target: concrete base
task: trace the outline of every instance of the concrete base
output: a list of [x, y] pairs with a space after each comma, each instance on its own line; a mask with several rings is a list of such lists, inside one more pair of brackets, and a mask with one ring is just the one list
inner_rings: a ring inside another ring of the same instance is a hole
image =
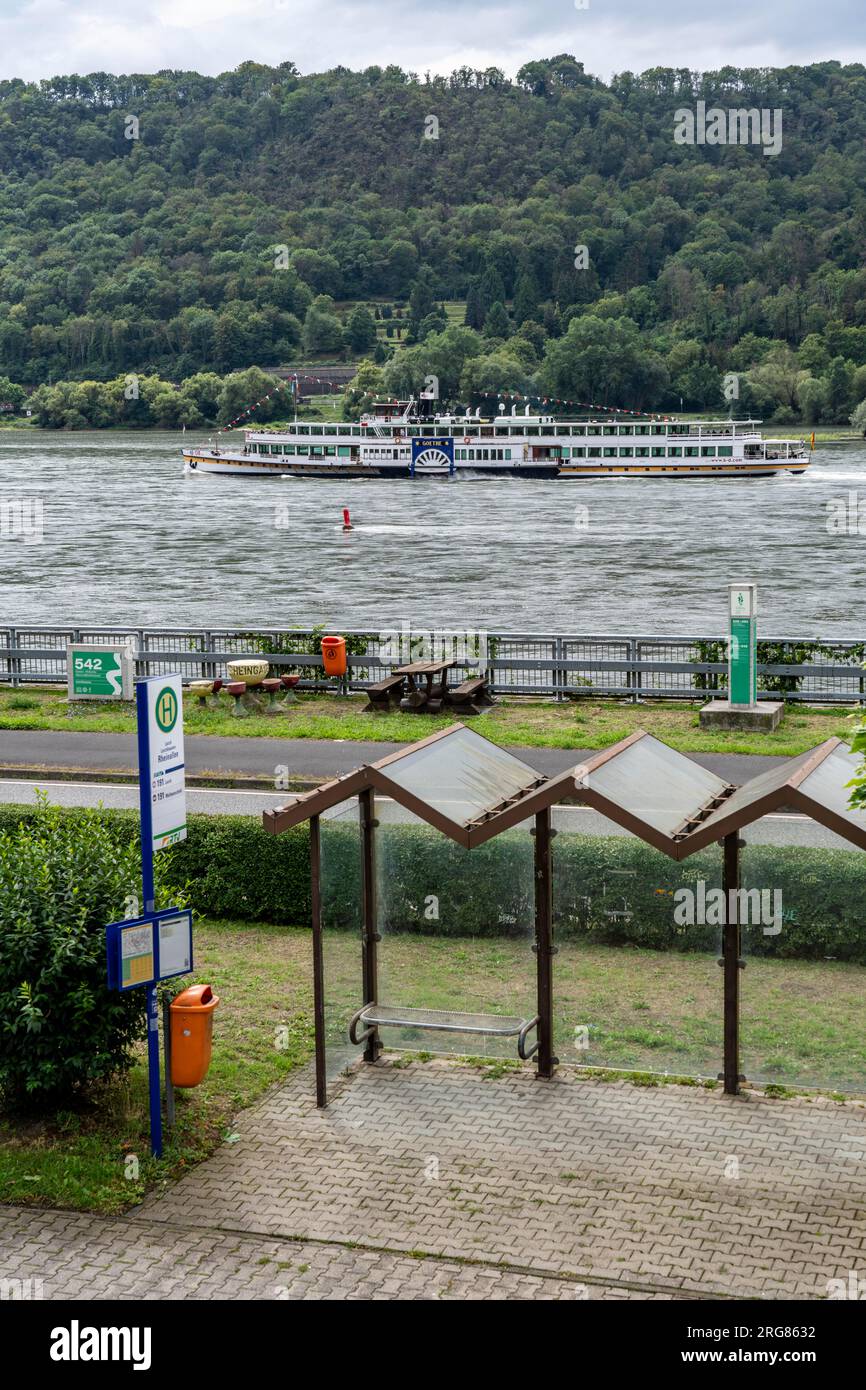
[[752, 705], [732, 706], [728, 700], [713, 700], [700, 709], [700, 724], [701, 728], [761, 732], [771, 732], [777, 728], [784, 712], [784, 703], [768, 701]]

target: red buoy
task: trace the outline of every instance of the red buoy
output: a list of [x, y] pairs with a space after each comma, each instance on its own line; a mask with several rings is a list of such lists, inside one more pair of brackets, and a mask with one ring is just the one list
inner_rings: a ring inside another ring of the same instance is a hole
[[353, 529], [350, 517], [350, 513], [348, 507], [343, 507], [343, 531], [349, 531]]

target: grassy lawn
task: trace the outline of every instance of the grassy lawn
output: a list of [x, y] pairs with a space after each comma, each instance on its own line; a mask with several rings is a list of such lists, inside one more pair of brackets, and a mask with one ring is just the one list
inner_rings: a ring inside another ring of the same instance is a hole
[[[561, 703], [531, 699], [505, 700], [471, 722], [476, 729], [500, 744], [602, 749], [642, 727], [683, 752], [769, 753], [792, 757], [833, 735], [848, 739], [859, 716], [850, 709], [791, 706], [775, 733], [757, 734], [700, 730], [698, 706], [669, 701], [635, 706], [622, 701], [586, 699]], [[202, 708], [194, 698], [185, 700], [185, 728], [191, 734], [381, 741], [414, 741], [454, 722], [456, 715], [364, 714], [365, 696], [300, 695], [288, 714], [232, 718], [228, 696], [217, 710]], [[132, 732], [135, 728], [134, 707], [117, 704], [69, 705], [63, 687], [27, 687], [0, 691], [0, 728], [98, 732]]]
[[[144, 1049], [130, 1074], [122, 1081], [105, 1087], [89, 1104], [39, 1121], [0, 1116], [0, 1201], [119, 1212], [139, 1201], [147, 1189], [182, 1173], [231, 1136], [231, 1119], [312, 1053], [312, 1019], [309, 933], [262, 926], [196, 923], [196, 971], [183, 982], [212, 981], [222, 1001], [215, 1015], [213, 1060], [207, 1079], [196, 1089], [177, 1091], [177, 1123], [174, 1135], [166, 1140], [163, 1160], [149, 1158], [147, 1070]], [[139, 1158], [138, 1179], [125, 1176], [130, 1154]]]
[[[0, 1201], [119, 1212], [138, 1202], [146, 1191], [179, 1175], [232, 1137], [233, 1117], [312, 1054], [310, 932], [212, 921], [196, 924], [197, 980], [212, 981], [222, 1001], [215, 1017], [214, 1057], [208, 1079], [197, 1089], [177, 1092], [178, 1123], [160, 1162], [148, 1159], [146, 1071], [142, 1057], [126, 1080], [107, 1087], [89, 1103], [37, 1121], [11, 1115], [0, 1119]], [[664, 953], [561, 942], [555, 965], [556, 1050], [563, 1063], [714, 1079], [721, 1066], [721, 975], [713, 955]], [[742, 1046], [744, 1070], [751, 1082], [866, 1093], [866, 1042], [862, 1022], [866, 968], [832, 962], [789, 962], [751, 960], [743, 978]], [[380, 948], [382, 1002], [503, 1012], [533, 1011], [534, 959], [527, 942], [502, 939], [447, 939], [404, 935], [385, 937]], [[360, 945], [352, 933], [326, 933], [328, 1014], [334, 1057], [344, 1052], [342, 1027], [360, 1001]], [[498, 1043], [485, 1054], [491, 1079], [515, 1057], [513, 1039]], [[389, 1032], [390, 1043], [428, 1054], [435, 1035]], [[589, 1051], [575, 1048], [575, 1029], [588, 1028]], [[138, 1177], [125, 1176], [131, 1154], [139, 1158]], [[456, 1038], [454, 1052], [468, 1043]]]

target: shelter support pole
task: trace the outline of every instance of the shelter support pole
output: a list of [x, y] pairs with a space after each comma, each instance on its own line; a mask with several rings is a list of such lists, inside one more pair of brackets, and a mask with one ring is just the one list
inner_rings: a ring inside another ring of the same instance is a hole
[[[375, 832], [378, 823], [375, 817], [374, 791], [370, 787], [359, 793], [362, 847], [362, 990], [364, 1003], [378, 1003], [378, 971], [377, 946], [380, 939], [377, 929], [377, 914]], [[376, 1063], [382, 1047], [377, 1028], [373, 1028], [367, 1040], [363, 1056], [367, 1063]]]
[[314, 1003], [316, 1099], [317, 1106], [322, 1108], [327, 1105], [325, 1042], [324, 976], [321, 899], [321, 852], [319, 815], [310, 817], [309, 829], [311, 876], [311, 901]]
[[741, 956], [741, 931], [739, 921], [740, 857], [741, 841], [737, 832], [733, 832], [723, 839], [723, 886], [726, 907], [722, 963], [724, 975], [724, 1052], [722, 1076], [725, 1094], [738, 1095], [740, 1081], [744, 1079], [740, 1072], [739, 1033], [739, 1012]]
[[534, 831], [535, 889], [535, 943], [537, 978], [537, 1012], [539, 1017], [537, 1062], [538, 1076], [548, 1079], [553, 1075], [558, 1060], [553, 1054], [552, 958], [556, 950], [553, 941], [552, 880], [551, 843], [554, 833], [551, 827], [551, 809], [547, 808], [536, 814]]

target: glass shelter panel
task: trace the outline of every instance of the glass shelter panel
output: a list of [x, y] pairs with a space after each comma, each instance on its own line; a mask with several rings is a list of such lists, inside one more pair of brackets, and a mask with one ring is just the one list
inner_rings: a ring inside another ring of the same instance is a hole
[[[534, 952], [534, 842], [527, 822], [469, 851], [386, 797], [376, 795], [376, 831], [379, 1004], [390, 1009], [415, 1009], [529, 1020], [536, 1015], [536, 958]], [[502, 1035], [389, 1026], [379, 1032], [385, 1048], [518, 1060], [516, 1031]]]
[[669, 835], [725, 786], [721, 779], [651, 736], [641, 738], [591, 772], [589, 781], [593, 789], [633, 814], [646, 824]]
[[410, 753], [381, 769], [384, 775], [456, 824], [463, 825], [489, 808], [537, 781], [540, 774], [469, 728], [461, 728]]
[[716, 845], [678, 863], [590, 808], [559, 805], [553, 809], [553, 916], [556, 953], [553, 964], [554, 998], [554, 1051], [563, 1064], [688, 1076], [714, 1081], [723, 1068], [723, 973], [717, 963], [722, 950], [722, 854]]
[[320, 816], [322, 927], [324, 989], [326, 1077], [329, 1083], [341, 1075], [358, 1057], [359, 1049], [351, 1046], [348, 1036], [349, 1021], [362, 1003], [362, 953], [361, 940], [362, 888], [360, 815], [358, 799], [354, 797]]
[[741, 851], [741, 953], [747, 964], [741, 976], [741, 1068], [750, 1083], [866, 1094], [866, 1030], [863, 1025], [866, 996], [866, 853], [804, 815], [770, 814], [740, 832], [746, 846]]

